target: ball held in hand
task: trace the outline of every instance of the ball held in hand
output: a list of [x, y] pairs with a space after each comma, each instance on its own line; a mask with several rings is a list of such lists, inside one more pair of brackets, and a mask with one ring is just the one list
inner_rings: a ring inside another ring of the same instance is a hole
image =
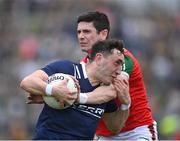
[[[48, 84], [50, 84], [54, 86], [62, 83], [65, 78], [69, 79], [68, 80], [67, 84], [67, 88], [68, 88], [70, 92], [78, 92], [78, 90], [74, 81], [69, 75], [61, 73], [57, 73], [55, 74], [54, 74], [50, 76], [49, 76], [48, 80]], [[75, 101], [76, 100], [72, 100], [68, 103], [70, 104], [60, 104], [60, 102], [58, 102], [53, 96], [49, 96], [45, 95], [47, 96], [43, 96], [44, 102], [49, 106], [52, 108], [59, 109], [63, 109], [67, 108], [72, 105]], [[77, 93], [76, 94], [77, 96]]]

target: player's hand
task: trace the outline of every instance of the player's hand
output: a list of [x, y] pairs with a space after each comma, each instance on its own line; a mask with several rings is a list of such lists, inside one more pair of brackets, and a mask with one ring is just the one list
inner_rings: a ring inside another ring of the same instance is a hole
[[70, 75], [69, 76], [74, 80], [77, 90], [78, 90], [77, 94], [81, 93], [80, 92], [80, 87], [79, 82], [74, 76]]
[[27, 96], [27, 100], [26, 103], [29, 104], [43, 104], [44, 102], [43, 97], [40, 95], [36, 95], [31, 93]]
[[70, 101], [75, 101], [77, 98], [77, 91], [72, 92], [67, 88], [68, 78], [66, 78], [59, 84], [54, 86], [52, 91], [52, 95], [61, 105], [73, 103]]
[[117, 76], [117, 78], [115, 78], [113, 84], [117, 92], [118, 99], [120, 100], [121, 104], [123, 104], [127, 105], [131, 103], [131, 100], [129, 92], [129, 84], [128, 80], [124, 79], [120, 76]]

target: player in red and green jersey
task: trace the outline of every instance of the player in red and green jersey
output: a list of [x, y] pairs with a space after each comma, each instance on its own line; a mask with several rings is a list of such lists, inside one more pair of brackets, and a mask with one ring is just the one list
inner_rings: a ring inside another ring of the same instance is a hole
[[[103, 120], [103, 118], [100, 122], [98, 127], [96, 131], [96, 137], [100, 140], [131, 140], [138, 139], [157, 140], [157, 126], [152, 116], [152, 113], [147, 100], [147, 95], [145, 86], [142, 73], [138, 62], [136, 58], [135, 58], [126, 48], [124, 52], [125, 58], [125, 62], [123, 66], [123, 72], [124, 73], [120, 74], [126, 76], [122, 78], [126, 78], [129, 79], [129, 86], [130, 90], [131, 102], [130, 113], [125, 125], [120, 132], [116, 135], [109, 130], [107, 128]], [[81, 61], [85, 63], [88, 63], [88, 56], [84, 57]], [[120, 105], [120, 103], [117, 99], [117, 105]]]
[[110, 131], [107, 129], [102, 119], [101, 122], [100, 120], [99, 126], [96, 131], [96, 135], [100, 135], [100, 140], [135, 140], [142, 139], [153, 140], [157, 140], [157, 130], [156, 123], [153, 118], [151, 110], [148, 104], [147, 97], [146, 89], [145, 86], [142, 73], [138, 62], [136, 58], [126, 49], [125, 52], [125, 64], [123, 70], [125, 72], [129, 75], [129, 86], [130, 90], [131, 102], [130, 113], [125, 125], [119, 133], [119, 134], [115, 135]]
[[[130, 113], [128, 118], [124, 126], [121, 131], [117, 134], [116, 135], [107, 129], [103, 121], [104, 120], [101, 120], [98, 128], [97, 129], [96, 134], [100, 137], [99, 140], [135, 140], [139, 139], [152, 140], [157, 140], [157, 126], [152, 116], [152, 113], [147, 100], [147, 95], [145, 86], [142, 73], [138, 62], [136, 58], [126, 49], [125, 52], [125, 61], [123, 69], [124, 73], [120, 74], [122, 75], [122, 79], [127, 79], [129, 80], [129, 84], [131, 100]], [[104, 31], [106, 28], [109, 32], [109, 28], [108, 26], [103, 29], [98, 28], [102, 25], [100, 24], [105, 25], [107, 24], [105, 24], [107, 20], [103, 20], [103, 23], [99, 20], [99, 26], [98, 23], [98, 17], [101, 19], [104, 15], [105, 14], [101, 13], [91, 12], [93, 13], [88, 13], [79, 17], [78, 22], [78, 37], [80, 45], [81, 48], [83, 52], [87, 52], [89, 55], [89, 53], [91, 49], [91, 44], [97, 40], [101, 40], [105, 39], [104, 35]], [[82, 59], [81, 62], [88, 63], [88, 55]], [[119, 100], [116, 104], [120, 104]], [[97, 34], [94, 33], [94, 29], [95, 30]], [[108, 37], [108, 33], [107, 34], [106, 38]]]

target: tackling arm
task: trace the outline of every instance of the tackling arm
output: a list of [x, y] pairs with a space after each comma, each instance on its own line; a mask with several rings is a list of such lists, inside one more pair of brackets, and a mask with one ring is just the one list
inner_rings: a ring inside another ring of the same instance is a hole
[[118, 110], [112, 113], [105, 113], [103, 116], [103, 118], [108, 129], [112, 131], [112, 132], [116, 134], [117, 133], [122, 129], [129, 115], [129, 109], [131, 101], [130, 95], [129, 92], [129, 86], [128, 79], [122, 78], [122, 76], [118, 76], [114, 81], [114, 86], [117, 93], [118, 100], [121, 102], [121, 105]]
[[115, 98], [116, 98], [117, 95], [116, 94], [112, 85], [107, 86], [103, 85], [104, 86], [101, 86], [97, 88], [93, 91], [88, 93], [81, 93], [79, 96], [79, 103], [86, 104], [101, 104], [109, 101]]
[[[116, 96], [116, 91], [114, 91], [114, 87], [111, 85], [107, 86], [103, 85], [104, 86], [101, 86], [97, 88], [93, 91], [88, 93], [81, 93], [79, 96], [78, 102], [82, 104], [101, 104], [109, 101], [115, 98], [116, 98], [117, 94]], [[119, 74], [118, 79], [122, 79], [120, 80], [123, 81], [127, 83], [128, 83], [129, 77], [129, 75], [125, 72], [122, 71], [120, 75]]]
[[126, 121], [129, 115], [129, 109], [125, 110], [123, 110], [119, 108], [118, 110], [112, 113], [105, 113], [103, 116], [104, 121], [108, 129], [110, 130], [115, 134], [119, 133], [119, 131], [123, 128]]

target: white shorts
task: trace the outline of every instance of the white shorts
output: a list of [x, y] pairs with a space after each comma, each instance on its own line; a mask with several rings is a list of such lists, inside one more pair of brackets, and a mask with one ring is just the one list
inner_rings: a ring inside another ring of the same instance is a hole
[[126, 132], [120, 133], [116, 135], [106, 137], [97, 135], [96, 137], [98, 141], [105, 140], [134, 140], [147, 141], [158, 140], [157, 125], [156, 121], [154, 121], [152, 125], [148, 125], [140, 126], [132, 130]]

